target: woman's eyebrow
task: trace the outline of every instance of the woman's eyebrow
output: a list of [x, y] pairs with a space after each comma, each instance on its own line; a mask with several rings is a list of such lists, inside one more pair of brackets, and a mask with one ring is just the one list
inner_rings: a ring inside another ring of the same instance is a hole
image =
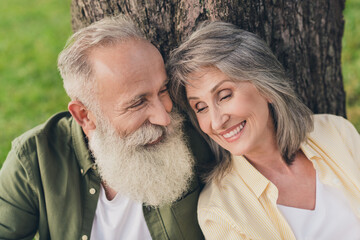
[[[230, 79], [225, 79], [223, 80], [214, 86], [210, 91], [212, 93], [214, 93], [217, 89], [218, 88], [224, 83], [227, 82], [234, 82], [234, 80]], [[200, 98], [197, 97], [193, 97], [191, 96], [186, 99], [191, 100], [195, 100]]]
[[218, 87], [219, 88], [223, 83], [228, 82], [234, 82], [234, 80], [230, 79], [225, 79], [223, 80], [214, 86], [210, 91], [212, 93], [214, 93]]

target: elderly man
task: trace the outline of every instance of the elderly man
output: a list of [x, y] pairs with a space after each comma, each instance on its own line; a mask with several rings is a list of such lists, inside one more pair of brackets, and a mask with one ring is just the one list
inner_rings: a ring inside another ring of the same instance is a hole
[[[172, 104], [167, 89], [167, 78], [162, 57], [156, 48], [146, 40], [132, 22], [122, 16], [111, 19], [104, 19], [81, 30], [74, 34], [59, 57], [58, 66], [64, 82], [64, 87], [71, 100], [68, 106], [69, 112], [56, 114], [43, 124], [27, 132], [12, 142], [12, 148], [0, 172], [0, 239], [32, 239], [37, 232], [41, 239], [203, 239], [196, 218], [196, 207], [200, 186], [197, 176], [192, 172], [197, 162], [211, 159], [207, 146], [200, 137], [196, 137], [194, 130], [188, 126], [182, 127], [182, 118], [172, 110]], [[191, 139], [186, 139], [187, 135], [192, 135]], [[187, 148], [190, 144], [192, 151]]]

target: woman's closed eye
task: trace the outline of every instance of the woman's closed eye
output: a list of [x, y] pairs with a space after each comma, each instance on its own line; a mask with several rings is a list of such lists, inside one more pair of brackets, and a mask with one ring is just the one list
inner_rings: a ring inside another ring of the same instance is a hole
[[218, 92], [218, 97], [219, 101], [221, 101], [229, 99], [231, 96], [232, 98], [232, 91], [229, 89], [225, 89]]
[[207, 108], [207, 105], [203, 102], [198, 102], [200, 103], [196, 103], [194, 107], [195, 112], [198, 113], [204, 112]]

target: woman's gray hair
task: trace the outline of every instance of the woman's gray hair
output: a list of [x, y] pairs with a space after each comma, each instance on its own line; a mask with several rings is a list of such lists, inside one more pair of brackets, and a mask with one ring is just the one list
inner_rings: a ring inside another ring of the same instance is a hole
[[68, 40], [63, 51], [59, 54], [58, 61], [58, 68], [62, 77], [65, 90], [71, 99], [80, 101], [88, 108], [94, 111], [98, 110], [98, 106], [97, 101], [94, 100], [94, 93], [96, 92], [96, 88], [95, 80], [93, 76], [92, 67], [88, 57], [91, 50], [97, 47], [108, 47], [130, 39], [145, 39], [143, 34], [129, 18], [123, 15], [110, 18], [105, 18], [86, 27], [73, 34]]
[[216, 68], [236, 81], [250, 82], [255, 86], [262, 96], [269, 100], [269, 107], [275, 127], [277, 143], [284, 159], [289, 165], [293, 161], [295, 154], [299, 149], [301, 143], [306, 139], [307, 133], [313, 129], [312, 113], [297, 97], [286, 74], [284, 69], [265, 42], [256, 35], [241, 29], [232, 24], [218, 21], [212, 22], [207, 21], [201, 24], [191, 36], [175, 50], [171, 53], [167, 68], [171, 80], [169, 88], [173, 101], [188, 113], [193, 124], [209, 143], [216, 157], [216, 162], [210, 168], [205, 177], [206, 181], [214, 180], [218, 181], [230, 170], [231, 154], [220, 146], [201, 131], [194, 112], [188, 104], [185, 87], [189, 82], [191, 73], [203, 70], [207, 67], [212, 67]]

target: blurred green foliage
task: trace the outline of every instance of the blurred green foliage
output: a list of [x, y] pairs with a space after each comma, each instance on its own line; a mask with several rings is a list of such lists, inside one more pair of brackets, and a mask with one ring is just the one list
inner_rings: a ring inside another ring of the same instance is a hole
[[[0, 168], [10, 148], [12, 139], [29, 129], [43, 122], [53, 114], [67, 109], [68, 98], [63, 89], [61, 80], [56, 67], [57, 56], [63, 47], [67, 39], [71, 34], [70, 0], [34, 0], [30, 1], [14, 0], [2, 0], [0, 15], [0, 97]], [[360, 0], [346, 0], [345, 19], [345, 30], [343, 44], [342, 65], [345, 87], [347, 94], [347, 111], [348, 117], [360, 132], [360, 43], [360, 32], [357, 28], [360, 24], [360, 19], [357, 15], [360, 11]]]
[[346, 5], [344, 13], [345, 23], [345, 28], [344, 35], [342, 43], [343, 46], [342, 51], [342, 69], [344, 84], [345, 89], [347, 97], [347, 116], [349, 120], [353, 123], [360, 133], [360, 28], [359, 30], [360, 23], [360, 19], [359, 15], [360, 11], [360, 0], [346, 0]]

